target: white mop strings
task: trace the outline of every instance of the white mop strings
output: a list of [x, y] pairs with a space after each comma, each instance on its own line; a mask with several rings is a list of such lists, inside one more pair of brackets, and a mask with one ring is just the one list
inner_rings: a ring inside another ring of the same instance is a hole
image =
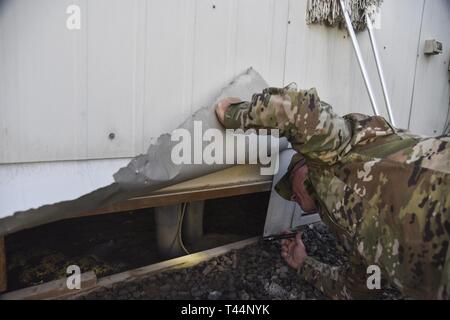
[[[340, 5], [340, 0], [308, 0], [307, 5], [306, 20], [308, 24], [319, 23], [334, 27], [344, 27], [344, 19]], [[366, 28], [366, 13], [369, 9], [370, 12], [377, 9], [381, 6], [383, 0], [344, 0], [345, 5], [353, 23], [354, 30], [361, 31]]]

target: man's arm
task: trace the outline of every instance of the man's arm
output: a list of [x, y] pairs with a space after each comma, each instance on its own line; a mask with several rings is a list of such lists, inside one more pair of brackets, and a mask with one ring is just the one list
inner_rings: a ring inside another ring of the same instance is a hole
[[251, 128], [279, 129], [279, 135], [287, 137], [297, 150], [303, 154], [327, 162], [332, 162], [348, 142], [351, 136], [350, 126], [345, 120], [333, 113], [331, 106], [325, 103], [321, 102], [315, 89], [297, 91], [289, 89], [267, 88], [261, 93], [253, 95], [252, 101], [232, 105], [226, 104], [216, 108], [219, 118], [226, 128], [236, 129], [240, 128], [245, 130]]
[[310, 125], [305, 127], [312, 129], [317, 124], [321, 107], [319, 98], [315, 89], [297, 91], [280, 88], [267, 88], [261, 93], [254, 94], [251, 102], [243, 102], [229, 106], [224, 113], [223, 125], [227, 128], [238, 129], [236, 128], [247, 129], [254, 128], [279, 129], [282, 136], [291, 137], [297, 133], [296, 127], [300, 127], [300, 118], [304, 117], [308, 118]]
[[367, 288], [367, 277], [365, 268], [360, 264], [353, 261], [346, 266], [332, 266], [321, 262], [307, 255], [304, 245], [301, 239], [301, 235], [299, 233], [295, 239], [284, 240], [282, 243], [281, 254], [289, 266], [297, 269], [299, 274], [309, 283], [322, 292], [328, 297], [334, 299], [368, 299], [379, 298], [380, 292], [376, 290], [372, 291]]
[[356, 299], [360, 300], [379, 299], [382, 295], [382, 291], [374, 289], [372, 290], [368, 289], [367, 284], [367, 277], [368, 277], [366, 268], [361, 264], [349, 262], [347, 266], [331, 266], [316, 260], [315, 258], [308, 257], [305, 261], [299, 272], [306, 281], [320, 290], [328, 297], [334, 299]]
[[347, 287], [346, 282], [347, 278], [346, 276], [347, 272], [343, 267], [333, 266], [323, 263], [311, 257], [307, 257], [299, 270], [299, 272], [306, 281], [318, 289], [331, 299], [353, 299], [352, 294]]

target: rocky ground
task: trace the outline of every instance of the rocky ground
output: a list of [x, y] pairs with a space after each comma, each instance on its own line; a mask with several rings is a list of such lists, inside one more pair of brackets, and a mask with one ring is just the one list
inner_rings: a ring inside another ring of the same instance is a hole
[[[189, 269], [165, 272], [127, 283], [116, 284], [111, 289], [101, 289], [81, 297], [81, 299], [208, 299], [212, 300], [221, 299], [236, 299], [240, 300], [261, 299], [286, 299], [293, 300], [316, 299], [326, 299], [322, 293], [301, 279], [294, 270], [287, 267], [280, 257], [279, 243], [265, 243], [261, 241], [256, 244], [227, 254], [203, 263]], [[337, 254], [335, 238], [330, 234], [326, 226], [321, 223], [303, 227], [303, 236], [305, 245], [310, 255], [324, 262], [336, 265], [346, 264], [346, 258]], [[393, 289], [384, 291], [383, 299], [397, 299], [401, 296]]]
[[[94, 270], [98, 278], [156, 263], [162, 260], [157, 254], [154, 216], [151, 210], [143, 210], [138, 212], [131, 212], [62, 221], [17, 233], [7, 237], [8, 289], [15, 290], [65, 277], [67, 265], [75, 264], [80, 266], [83, 272]], [[323, 295], [307, 283], [293, 270], [287, 267], [280, 257], [279, 243], [260, 243], [235, 251], [188, 269], [173, 271], [169, 271], [127, 283], [116, 284], [111, 289], [101, 289], [81, 297], [81, 299], [286, 299], [325, 299]], [[187, 246], [191, 253], [262, 235], [269, 196], [269, 192], [237, 197], [211, 200], [206, 203], [204, 226], [205, 235], [203, 240], [193, 246]], [[337, 253], [335, 239], [324, 224], [318, 224], [303, 227], [303, 237], [308, 253], [321, 261], [334, 265], [342, 265], [347, 261]], [[392, 299], [400, 297], [395, 291], [387, 290], [384, 294], [384, 299]]]

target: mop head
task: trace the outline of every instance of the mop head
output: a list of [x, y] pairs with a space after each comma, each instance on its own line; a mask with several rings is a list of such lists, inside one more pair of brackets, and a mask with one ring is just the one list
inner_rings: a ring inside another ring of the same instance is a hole
[[[307, 9], [306, 20], [308, 24], [318, 23], [327, 25], [327, 26], [343, 28], [345, 27], [345, 22], [339, 0], [308, 0], [307, 5]], [[351, 18], [355, 31], [363, 31], [366, 27], [366, 14], [372, 15], [381, 5], [383, 0], [343, 0]]]

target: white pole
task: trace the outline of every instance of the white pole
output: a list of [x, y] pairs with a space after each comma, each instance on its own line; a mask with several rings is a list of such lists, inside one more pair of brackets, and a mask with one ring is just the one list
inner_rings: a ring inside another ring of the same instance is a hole
[[375, 97], [371, 83], [368, 74], [365, 63], [363, 59], [359, 45], [352, 24], [350, 17], [345, 7], [344, 0], [340, 0], [341, 9], [342, 9], [346, 24], [349, 33], [352, 41], [353, 45], [360, 67], [370, 99], [372, 105], [373, 111], [376, 116], [380, 115], [376, 102]]
[[373, 28], [372, 22], [368, 14], [366, 17], [368, 30], [372, 48], [375, 59], [376, 64], [378, 71], [378, 73], [382, 87], [385, 101], [389, 118], [393, 126], [396, 127], [396, 122], [395, 124], [394, 116], [392, 111], [390, 99], [389, 98], [383, 70], [380, 59], [377, 45], [374, 33]]

